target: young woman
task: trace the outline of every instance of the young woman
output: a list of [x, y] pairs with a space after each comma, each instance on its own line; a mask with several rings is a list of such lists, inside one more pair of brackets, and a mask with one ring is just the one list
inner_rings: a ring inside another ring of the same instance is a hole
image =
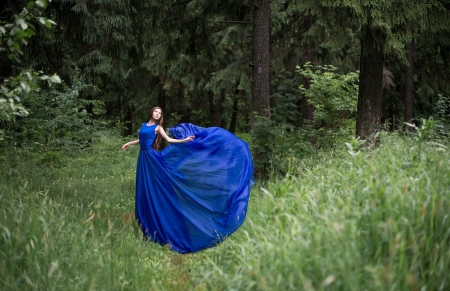
[[[164, 245], [168, 244], [174, 250], [181, 253], [193, 252], [217, 245], [239, 228], [246, 216], [250, 190], [253, 183], [253, 165], [251, 155], [247, 144], [228, 131], [217, 127], [204, 128], [189, 124], [181, 124], [169, 129], [173, 139], [167, 135], [163, 127], [163, 114], [160, 106], [151, 109], [149, 122], [143, 123], [139, 132], [139, 139], [124, 144], [121, 149], [126, 150], [130, 145], [139, 144], [141, 148], [137, 162], [135, 215], [145, 237]], [[162, 138], [171, 144], [159, 152]]]

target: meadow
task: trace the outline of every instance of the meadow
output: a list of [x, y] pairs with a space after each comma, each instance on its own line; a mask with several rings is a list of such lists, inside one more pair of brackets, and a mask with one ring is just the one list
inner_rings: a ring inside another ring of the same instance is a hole
[[144, 240], [134, 220], [134, 186], [136, 159], [140, 148], [136, 147], [121, 151], [122, 138], [104, 132], [96, 136], [90, 148], [75, 152], [49, 152], [25, 149], [0, 149], [0, 290], [381, 290], [450, 290], [450, 155], [447, 146], [423, 138], [402, 136], [396, 133], [381, 133], [379, 147], [362, 148], [357, 140], [350, 141], [332, 151], [319, 152], [305, 159], [286, 157], [290, 171], [284, 176], [256, 182], [252, 189], [247, 218], [242, 227], [218, 246], [197, 253], [181, 255], [165, 247]]

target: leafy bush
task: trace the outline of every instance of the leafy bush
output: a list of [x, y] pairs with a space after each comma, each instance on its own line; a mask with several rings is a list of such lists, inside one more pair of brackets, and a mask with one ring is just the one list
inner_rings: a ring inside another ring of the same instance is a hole
[[258, 140], [252, 143], [252, 150], [258, 148], [258, 156], [253, 159], [256, 166], [264, 169], [264, 175], [266, 178], [270, 175], [275, 176], [283, 176], [287, 173], [294, 170], [291, 166], [290, 161], [304, 158], [315, 154], [315, 148], [311, 143], [309, 137], [309, 132], [306, 128], [300, 127], [296, 127], [288, 123], [275, 123], [265, 117], [256, 117], [255, 129], [252, 133], [252, 140]]
[[[297, 67], [297, 71], [301, 76], [310, 80], [310, 88], [306, 89], [303, 85], [297, 85], [297, 80], [288, 72], [282, 72], [271, 82], [275, 92], [271, 97], [275, 103], [272, 109], [272, 119], [257, 116], [252, 135], [253, 141], [253, 148], [257, 149], [258, 155], [255, 159], [256, 167], [264, 169], [265, 174], [279, 175], [284, 176], [287, 172], [295, 170], [291, 166], [289, 161], [303, 158], [310, 155], [314, 155], [315, 148], [326, 149], [335, 148], [336, 144], [342, 144], [353, 136], [355, 131], [355, 121], [354, 116], [358, 93], [357, 79], [359, 73], [353, 72], [343, 75], [336, 73], [337, 68], [329, 65], [313, 67], [310, 63], [306, 63], [303, 68]], [[306, 98], [315, 108], [315, 127], [311, 125], [299, 125], [299, 105], [300, 98]], [[313, 139], [317, 142], [312, 144]]]
[[4, 143], [11, 146], [19, 146], [32, 149], [46, 150], [57, 149], [64, 147], [74, 149], [81, 149], [90, 145], [93, 129], [93, 122], [92, 115], [87, 112], [87, 107], [95, 105], [101, 106], [101, 103], [94, 101], [89, 101], [79, 98], [80, 92], [90, 87], [90, 85], [85, 84], [78, 76], [74, 76], [72, 85], [70, 87], [63, 84], [61, 89], [53, 88], [49, 88], [36, 91], [23, 98], [23, 103], [29, 112], [28, 117], [20, 118], [14, 122], [7, 123], [6, 131], [6, 135]]
[[442, 136], [446, 137], [450, 137], [450, 97], [442, 96], [444, 95], [439, 94], [438, 96], [438, 100], [434, 108], [434, 117], [437, 122], [437, 133]]
[[297, 124], [300, 117], [299, 111], [298, 104], [301, 98], [301, 93], [298, 87], [297, 80], [293, 77], [291, 72], [287, 71], [283, 71], [275, 78], [271, 82], [274, 92], [270, 97], [274, 102], [274, 106], [272, 110], [273, 121], [277, 124]]
[[[35, 28], [34, 24], [38, 23], [50, 28], [57, 23], [40, 15], [42, 12], [41, 8], [46, 8], [48, 3], [42, 0], [38, 0], [34, 2], [29, 2], [27, 6], [19, 13], [14, 16], [14, 20], [9, 22], [0, 20], [0, 50], [2, 59], [9, 59], [12, 65], [19, 64], [22, 57], [21, 46], [26, 45], [29, 39], [35, 35]], [[62, 82], [58, 75], [48, 76], [41, 73], [30, 69], [17, 68], [18, 74], [15, 76], [11, 76], [3, 80], [0, 87], [0, 122], [5, 123], [14, 119], [18, 116], [27, 116], [29, 111], [20, 103], [23, 97], [38, 89], [38, 81], [41, 80], [47, 81], [49, 85]], [[2, 128], [0, 131], [0, 140], [3, 139], [4, 132]]]
[[350, 136], [354, 134], [355, 122], [354, 122], [357, 105], [358, 93], [358, 79], [359, 75], [358, 71], [345, 74], [340, 74], [336, 72], [338, 68], [331, 65], [314, 66], [309, 62], [302, 67], [297, 66], [297, 73], [310, 81], [310, 88], [305, 88], [304, 85], [300, 85], [299, 90], [310, 104], [314, 106], [314, 118], [317, 130], [318, 146], [322, 148], [329, 148], [341, 143]]

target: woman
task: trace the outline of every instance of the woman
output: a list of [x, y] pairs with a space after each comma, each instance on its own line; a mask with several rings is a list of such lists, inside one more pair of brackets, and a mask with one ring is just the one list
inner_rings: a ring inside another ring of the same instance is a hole
[[[132, 144], [140, 144], [141, 150], [138, 156], [136, 186], [136, 218], [145, 236], [161, 244], [169, 244], [172, 249], [181, 253], [195, 252], [216, 245], [239, 228], [246, 216], [248, 200], [252, 183], [253, 165], [248, 145], [226, 130], [216, 127], [204, 128], [189, 124], [181, 124], [169, 130], [174, 138], [168, 137], [163, 128], [163, 114], [160, 106], [151, 109], [149, 122], [143, 123], [139, 133], [139, 139], [127, 143], [122, 146], [123, 151]], [[162, 138], [172, 144], [158, 152]]]

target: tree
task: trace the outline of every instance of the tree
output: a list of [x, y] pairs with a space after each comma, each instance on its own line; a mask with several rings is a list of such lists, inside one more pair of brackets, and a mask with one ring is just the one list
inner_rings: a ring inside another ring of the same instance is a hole
[[380, 129], [382, 112], [382, 81], [385, 56], [390, 53], [404, 59], [404, 45], [412, 40], [413, 32], [418, 26], [423, 27], [435, 25], [429, 13], [434, 7], [441, 7], [440, 1], [430, 1], [416, 0], [403, 4], [393, 0], [385, 1], [355, 1], [334, 1], [331, 5], [330, 1], [319, 1], [311, 2], [305, 8], [318, 18], [322, 25], [335, 34], [335, 42], [341, 45], [348, 44], [345, 32], [350, 30], [359, 33], [360, 45], [360, 80], [356, 129], [356, 135], [362, 139], [372, 139]]
[[[405, 91], [404, 108], [405, 106], [404, 121], [407, 123], [411, 123], [414, 116], [413, 110], [414, 106], [414, 40], [412, 40], [406, 44], [406, 59], [408, 63], [405, 67]], [[411, 127], [406, 127], [410, 132], [414, 129]]]
[[270, 117], [269, 92], [269, 46], [270, 24], [270, 2], [266, 0], [254, 0], [253, 23], [253, 72], [252, 76], [253, 80], [252, 93], [252, 105], [254, 114], [261, 116]]
[[[253, 62], [252, 85], [252, 125], [254, 149], [254, 157], [256, 161], [255, 176], [265, 175], [266, 167], [265, 163], [258, 163], [261, 153], [265, 151], [264, 146], [258, 139], [258, 132], [268, 130], [264, 128], [257, 128], [257, 117], [264, 117], [270, 119], [269, 84], [269, 46], [270, 24], [270, 1], [266, 0], [254, 0], [253, 19], [253, 31], [252, 35], [253, 43]], [[268, 123], [263, 123], [262, 126], [265, 127]]]

